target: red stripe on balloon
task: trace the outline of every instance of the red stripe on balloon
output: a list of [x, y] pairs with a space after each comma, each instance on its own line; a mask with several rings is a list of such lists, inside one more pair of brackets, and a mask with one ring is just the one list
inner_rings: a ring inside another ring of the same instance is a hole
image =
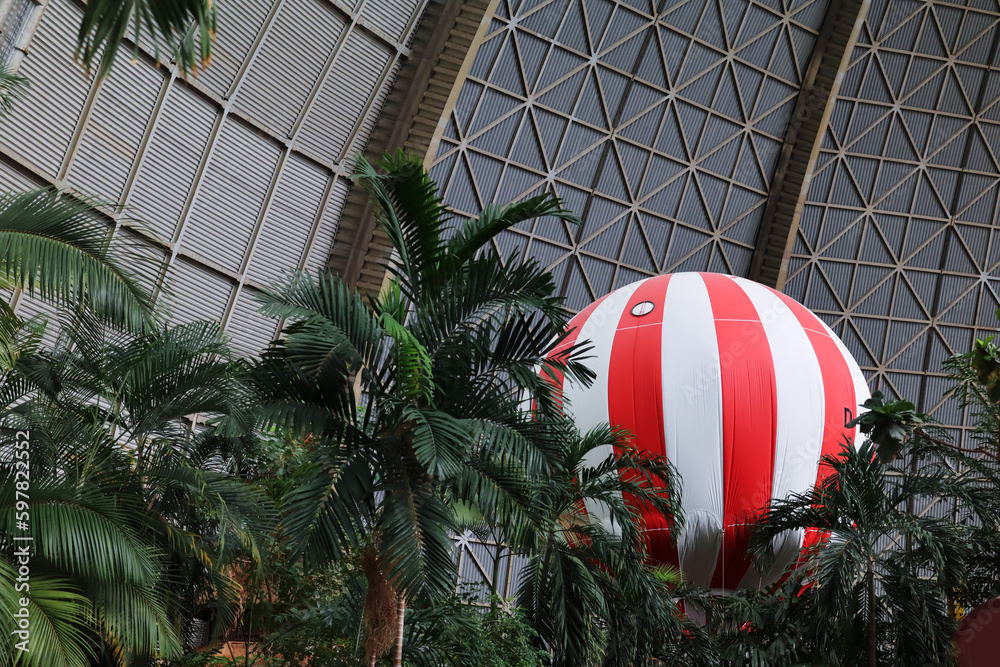
[[711, 584], [713, 588], [736, 589], [751, 565], [747, 553], [750, 525], [771, 499], [777, 416], [775, 371], [765, 331], [751, 300], [734, 280], [721, 274], [702, 273], [702, 277], [707, 287], [714, 317], [719, 348], [722, 392], [723, 426], [723, 487], [724, 533], [720, 561], [723, 567], [717, 567]]
[[[853, 439], [853, 430], [845, 425], [855, 416], [856, 402], [855, 389], [848, 364], [836, 343], [821, 322], [813, 313], [791, 298], [772, 289], [790, 309], [806, 332], [819, 362], [823, 382], [825, 408], [823, 437], [821, 451], [822, 456], [838, 455], [845, 440]], [[811, 547], [822, 537], [817, 530], [808, 530], [804, 537], [804, 547]], [[820, 485], [831, 471], [820, 463], [818, 468], [816, 484]]]
[[[664, 275], [645, 280], [632, 295], [620, 318], [614, 338], [610, 358], [608, 385], [609, 420], [611, 424], [628, 430], [637, 449], [660, 455], [665, 454], [661, 363], [663, 312], [670, 276]], [[655, 562], [678, 565], [677, 549], [671, 544], [668, 524], [662, 516], [644, 513], [649, 552]], [[644, 314], [637, 315], [632, 312], [642, 313], [647, 302], [653, 308]]]

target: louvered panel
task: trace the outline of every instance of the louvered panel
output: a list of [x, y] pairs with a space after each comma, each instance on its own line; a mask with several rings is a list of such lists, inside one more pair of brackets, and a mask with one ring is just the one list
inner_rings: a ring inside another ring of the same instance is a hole
[[164, 240], [172, 241], [179, 217], [183, 211], [218, 113], [215, 108], [195, 95], [185, 85], [175, 84], [168, 93], [162, 115], [153, 135], [128, 203], [132, 214]]
[[362, 10], [362, 17], [373, 26], [383, 31], [393, 38], [398, 41], [402, 40], [405, 32], [419, 4], [419, 0], [380, 0], [376, 2], [368, 2]]
[[401, 60], [397, 59], [391, 64], [389, 73], [385, 78], [372, 103], [369, 112], [360, 119], [360, 126], [346, 155], [350, 155], [359, 152], [363, 152], [377, 124], [386, 99], [392, 89], [396, 76], [401, 64]]
[[285, 166], [259, 236], [248, 273], [250, 279], [261, 282], [271, 282], [283, 272], [296, 268], [300, 262], [329, 178], [325, 172], [293, 155]]
[[273, 0], [219, 0], [216, 4], [218, 15], [217, 35], [212, 49], [212, 60], [210, 66], [198, 75], [198, 81], [221, 96], [226, 96], [243, 62], [247, 58], [273, 4]]
[[234, 285], [228, 280], [189, 261], [179, 258], [171, 267], [167, 280], [168, 292], [165, 296], [173, 324], [180, 324], [199, 320], [220, 321], [227, 305]]
[[375, 88], [390, 57], [389, 51], [384, 47], [375, 43], [363, 33], [354, 30], [348, 38], [344, 48], [321, 90], [304, 123], [296, 144], [326, 160], [337, 161], [343, 156], [345, 146], [366, 106], [375, 93]]
[[39, 187], [37, 183], [32, 182], [26, 175], [6, 163], [0, 162], [0, 189], [5, 191], [14, 190], [27, 190]]
[[39, 5], [29, 0], [8, 0], [3, 3], [6, 14], [2, 21], [0, 45], [0, 63], [7, 64], [11, 62], [14, 50], [19, 46], [28, 24], [37, 10]]
[[266, 318], [257, 312], [259, 305], [254, 298], [255, 291], [245, 287], [239, 295], [228, 324], [227, 331], [232, 337], [231, 347], [234, 352], [242, 356], [258, 356], [273, 338], [276, 330], [277, 320]]
[[344, 22], [328, 3], [318, 0], [286, 0], [275, 19], [274, 24], [249, 70], [237, 96], [236, 107], [252, 116], [274, 131], [284, 135], [289, 133], [345, 26]]
[[317, 229], [314, 241], [309, 255], [304, 262], [304, 268], [314, 273], [322, 272], [326, 267], [338, 226], [340, 217], [350, 188], [349, 182], [338, 177], [331, 190], [326, 209]]
[[509, 576], [509, 580], [502, 582], [504, 597], [513, 597], [516, 593], [520, 585], [522, 579], [523, 573], [529, 562], [527, 558], [519, 555], [508, 556], [511, 560], [508, 566]]
[[84, 191], [117, 202], [121, 195], [164, 79], [164, 74], [143, 62], [129, 62], [130, 50], [121, 46], [115, 67], [108, 79], [102, 85], [79, 150], [69, 172], [68, 182]]
[[916, 513], [929, 518], [942, 519], [950, 519], [956, 512], [956, 506], [954, 500], [933, 499], [926, 501], [914, 508]]
[[185, 229], [183, 245], [226, 268], [235, 271], [239, 270], [269, 186], [270, 180], [280, 155], [278, 146], [250, 130], [230, 117], [225, 122]]
[[[458, 583], [461, 591], [469, 595], [481, 603], [489, 600], [489, 585], [488, 576], [482, 563], [472, 556], [479, 556], [471, 543], [469, 545], [461, 548], [457, 552], [460, 558]], [[475, 545], [481, 548], [477, 551], [482, 551], [482, 545]]]
[[51, 0], [45, 9], [40, 24], [19, 72], [32, 82], [26, 98], [15, 104], [13, 113], [0, 124], [0, 140], [51, 176], [57, 176], [63, 159], [70, 145], [77, 121], [85, 104], [91, 82], [82, 69], [73, 59], [76, 32], [81, 16], [80, 12], [66, 0]]

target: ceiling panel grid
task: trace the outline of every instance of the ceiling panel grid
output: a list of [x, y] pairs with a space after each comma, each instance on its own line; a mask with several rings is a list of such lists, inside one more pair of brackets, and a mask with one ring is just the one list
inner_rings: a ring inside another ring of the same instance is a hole
[[210, 67], [185, 81], [172, 65], [158, 65], [148, 52], [132, 62], [131, 43], [123, 44], [114, 70], [105, 82], [95, 82], [72, 60], [80, 9], [68, 0], [49, 0], [19, 71], [33, 81], [28, 97], [0, 127], [0, 179], [12, 188], [51, 184], [109, 203], [100, 210], [112, 220], [142, 233], [172, 267], [165, 278], [176, 321], [205, 317], [227, 323], [240, 350], [258, 350], [263, 331], [275, 325], [255, 314], [251, 291], [295, 267], [321, 269], [329, 255], [348, 188], [351, 155], [364, 147], [426, 0], [228, 0], [218, 1], [219, 29]]
[[79, 67], [67, 67], [73, 60], [74, 41], [81, 13], [68, 2], [61, 0], [47, 6], [30, 47], [30, 53], [22, 62], [19, 73], [32, 81], [29, 94], [15, 105], [14, 112], [6, 118], [0, 127], [0, 135], [4, 144], [22, 156], [41, 171], [56, 176], [60, 171], [88, 97], [92, 83]]
[[841, 336], [866, 371], [873, 387], [914, 400], [948, 425], [962, 425], [962, 413], [942, 399], [947, 382], [940, 365], [951, 353], [967, 351], [975, 338], [995, 332], [1000, 290], [1000, 238], [995, 223], [1000, 169], [1000, 73], [997, 49], [1000, 38], [1000, 9], [993, 0], [963, 4], [906, 0], [873, 0], [843, 81], [824, 139], [795, 240], [784, 291], [820, 313]]
[[470, 215], [491, 201], [504, 202], [545, 191], [554, 192], [586, 221], [579, 229], [546, 219], [516, 228], [499, 241], [501, 253], [528, 253], [553, 268], [572, 307], [578, 308], [615, 287], [649, 275], [676, 270], [710, 270], [745, 275], [784, 133], [826, 6], [825, 0], [764, 1], [724, 0], [613, 1], [609, 0], [500, 0], [446, 125], [432, 172], [456, 215]]

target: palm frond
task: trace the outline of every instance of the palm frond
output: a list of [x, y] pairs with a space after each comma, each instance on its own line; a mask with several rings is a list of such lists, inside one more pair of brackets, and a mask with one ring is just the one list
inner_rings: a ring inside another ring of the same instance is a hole
[[415, 457], [428, 474], [440, 480], [447, 480], [459, 473], [466, 457], [469, 440], [474, 434], [467, 421], [457, 419], [445, 412], [431, 409], [421, 409], [413, 405], [402, 405], [401, 416], [406, 424], [410, 425], [409, 435]]
[[[32, 508], [33, 524], [39, 528], [35, 538], [36, 546], [48, 561], [73, 574], [92, 577], [108, 582], [127, 580], [149, 583], [155, 576], [155, 553], [141, 540], [134, 527], [134, 518], [109, 489], [102, 489], [91, 486], [76, 488], [54, 485], [34, 484], [32, 490]], [[13, 532], [15, 509], [13, 484], [5, 483], [0, 485], [3, 495], [0, 504], [0, 527]]]
[[371, 526], [373, 506], [372, 492], [374, 485], [371, 462], [362, 452], [339, 452], [335, 450], [323, 452], [301, 483], [283, 499], [282, 514], [282, 531], [291, 544], [293, 555], [304, 557], [307, 563], [321, 563], [340, 559], [352, 547], [358, 544], [366, 529]]
[[29, 80], [11, 71], [4, 67], [0, 67], [0, 117], [9, 115], [12, 111], [15, 104], [25, 98], [27, 94], [27, 89], [30, 85]]
[[437, 595], [446, 594], [453, 586], [458, 572], [453, 558], [454, 542], [451, 536], [457, 526], [453, 510], [431, 489], [404, 483], [387, 483], [384, 487], [385, 495], [380, 507], [378, 526], [381, 537], [380, 562], [387, 563], [386, 576], [394, 590], [408, 593], [426, 590]]
[[177, 62], [183, 73], [194, 72], [209, 65], [217, 23], [217, 11], [210, 0], [141, 0], [134, 2], [124, 2], [120, 0], [96, 0], [87, 4], [78, 33], [77, 55], [89, 71], [99, 61], [97, 76], [103, 78], [110, 72], [116, 58], [119, 45], [126, 36], [132, 37], [138, 51], [139, 44], [147, 45], [147, 34], [159, 59], [161, 46], [168, 52], [164, 55]]
[[61, 306], [72, 308], [84, 303], [106, 322], [125, 326], [140, 331], [154, 322], [151, 297], [130, 268], [134, 258], [110, 247], [110, 229], [87, 202], [81, 202], [50, 189], [0, 194], [0, 279], [8, 285], [23, 289], [30, 295], [48, 299]]
[[525, 221], [549, 216], [576, 225], [580, 224], [579, 217], [563, 208], [562, 201], [550, 195], [539, 195], [522, 201], [502, 206], [490, 204], [475, 218], [466, 221], [463, 225], [448, 242], [448, 253], [456, 259], [463, 262], [471, 259], [494, 238], [515, 225]]
[[433, 276], [433, 270], [442, 253], [440, 234], [447, 213], [438, 195], [436, 185], [424, 168], [422, 161], [417, 155], [401, 152], [385, 155], [379, 166], [386, 172], [380, 175], [367, 160], [358, 158], [352, 178], [366, 187], [378, 209], [378, 219], [393, 245], [396, 252], [390, 263], [390, 270], [402, 279], [411, 298], [421, 291], [425, 281]]
[[167, 659], [178, 657], [182, 651], [182, 641], [177, 628], [168, 616], [164, 599], [161, 591], [147, 585], [137, 585], [133, 582], [126, 581], [88, 591], [94, 603], [96, 616], [103, 638], [118, 656], [129, 654]]
[[[30, 587], [16, 591], [14, 583], [17, 577], [16, 566], [5, 558], [0, 558], [0, 608], [3, 612], [0, 628], [6, 639], [0, 643], [0, 663], [7, 665], [17, 664], [26, 667], [88, 667], [95, 652], [94, 624], [91, 603], [70, 581], [41, 574], [31, 574]], [[18, 633], [22, 599], [27, 600], [28, 628], [23, 635]], [[22, 642], [24, 650], [16, 646]]]
[[359, 294], [351, 289], [340, 277], [328, 272], [314, 276], [308, 272], [290, 273], [284, 280], [259, 294], [260, 312], [266, 316], [285, 319], [291, 322], [286, 332], [288, 340], [279, 349], [307, 377], [316, 379], [331, 375], [346, 376], [363, 368], [372, 373], [382, 352], [381, 343], [384, 332], [378, 317], [365, 303]]

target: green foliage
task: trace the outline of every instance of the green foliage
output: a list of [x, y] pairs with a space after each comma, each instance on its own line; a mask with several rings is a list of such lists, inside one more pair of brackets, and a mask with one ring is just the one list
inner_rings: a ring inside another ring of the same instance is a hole
[[182, 73], [195, 72], [209, 64], [217, 23], [217, 11], [211, 0], [92, 0], [86, 5], [78, 34], [77, 55], [89, 71], [98, 63], [97, 75], [102, 78], [109, 73], [116, 59], [118, 50], [123, 38], [128, 37], [136, 44], [133, 56], [137, 57], [139, 45], [153, 49], [159, 59], [161, 54], [177, 63]]
[[30, 85], [28, 79], [18, 75], [5, 68], [0, 67], [0, 117], [9, 115], [13, 109], [14, 104], [25, 97], [27, 93], [27, 89]]
[[152, 267], [120, 237], [114, 246], [111, 242], [111, 229], [93, 208], [98, 202], [74, 199], [50, 188], [0, 194], [0, 286], [23, 289], [28, 295], [41, 297], [65, 308], [87, 308], [105, 323], [123, 326], [135, 332], [155, 325], [151, 297], [137, 276], [136, 267]]
[[[5, 413], [0, 450], [8, 461], [15, 429], [30, 431], [30, 522], [36, 550], [31, 561], [31, 595], [40, 649], [20, 658], [30, 666], [53, 667], [104, 664], [146, 664], [180, 654], [182, 628], [207, 600], [223, 628], [235, 618], [238, 587], [230, 567], [240, 558], [252, 564], [274, 529], [274, 513], [263, 494], [229, 474], [227, 469], [240, 458], [240, 426], [252, 425], [241, 412], [245, 386], [216, 325], [196, 324], [140, 334], [122, 333], [85, 316], [74, 319], [53, 350], [41, 354], [32, 342], [17, 346], [7, 337], [7, 368], [2, 378], [3, 387], [21, 387]], [[15, 470], [9, 465], [0, 467], [0, 529], [4, 548], [0, 567], [12, 567], [10, 536], [16, 534]], [[1, 624], [12, 620], [13, 580], [4, 576], [0, 582]], [[213, 422], [195, 435], [184, 417], [199, 413]], [[9, 643], [0, 644], [0, 664], [8, 664], [14, 657]], [[20, 330], [16, 324], [3, 328], [8, 332]]]
[[881, 391], [875, 390], [862, 406], [868, 410], [849, 423], [849, 427], [860, 426], [861, 431], [873, 442], [877, 445], [877, 453], [880, 460], [885, 463], [892, 461], [898, 456], [906, 440], [914, 430], [927, 422], [927, 416], [917, 412], [913, 403], [904, 400], [886, 401]]
[[1000, 451], [1000, 403], [995, 398], [996, 387], [992, 365], [996, 363], [996, 347], [991, 338], [976, 341], [976, 348], [970, 352], [954, 356], [946, 361], [944, 365], [954, 385], [947, 394], [955, 400], [962, 409], [968, 408], [975, 430], [970, 434], [973, 440], [981, 446], [981, 453], [989, 453], [995, 457]]
[[[483, 517], [485, 522], [506, 519], [499, 530], [512, 550], [528, 557], [516, 599], [538, 636], [540, 646], [552, 654], [552, 665], [629, 665], [662, 641], [662, 634], [680, 623], [669, 592], [670, 573], [648, 565], [642, 509], [659, 516], [675, 535], [683, 524], [676, 500], [681, 494], [677, 474], [664, 458], [639, 451], [632, 446], [627, 434], [605, 425], [581, 435], [569, 422], [554, 426], [556, 447], [552, 453], [548, 475], [531, 483], [528, 502], [532, 512]], [[587, 507], [601, 506], [614, 530], [588, 517]]]
[[[876, 455], [871, 441], [858, 448], [846, 447], [839, 456], [823, 458], [832, 473], [812, 491], [774, 502], [754, 533], [751, 548], [765, 563], [772, 553], [771, 541], [788, 530], [815, 530], [822, 539], [804, 553], [805, 561], [781, 594], [794, 607], [809, 611], [784, 615], [793, 621], [788, 627], [810, 641], [792, 643], [801, 659], [816, 665], [894, 665], [935, 664], [949, 653], [955, 624], [948, 612], [946, 601], [966, 584], [971, 558], [972, 520], [993, 525], [993, 494], [976, 475], [955, 473], [955, 463], [974, 464], [954, 450], [919, 437], [911, 440], [911, 460], [900, 466], [886, 466]], [[961, 521], [914, 514], [908, 509], [944, 499], [959, 500]], [[893, 539], [892, 549], [882, 544], [885, 536]]]
[[[541, 667], [548, 655], [532, 646], [534, 633], [520, 612], [502, 609], [486, 610], [472, 605], [468, 598], [452, 596], [424, 604], [416, 604], [408, 611], [404, 633], [404, 664], [413, 667]], [[283, 629], [268, 637], [265, 654], [269, 659], [290, 667], [305, 667], [311, 664], [320, 664], [332, 667], [361, 667], [365, 662], [359, 632], [362, 620], [359, 613], [363, 603], [364, 583], [359, 577], [348, 580], [339, 594], [290, 611], [282, 617]], [[389, 664], [380, 660], [379, 665]]]
[[[994, 403], [1000, 403], [1000, 350], [994, 342], [994, 335], [984, 339], [977, 339], [969, 358], [970, 365], [975, 370], [976, 376], [986, 396]], [[1000, 312], [998, 312], [998, 319], [1000, 319]]]
[[[420, 159], [401, 153], [384, 158], [381, 172], [361, 161], [354, 177], [371, 193], [381, 225], [393, 244], [389, 287], [380, 295], [361, 296], [336, 275], [293, 274], [262, 296], [262, 313], [288, 321], [284, 338], [271, 346], [254, 372], [266, 423], [313, 441], [306, 479], [282, 500], [283, 526], [296, 556], [316, 565], [345, 557], [362, 543], [373, 551], [394, 595], [415, 599], [425, 594], [446, 595], [456, 579], [452, 535], [458, 524], [457, 509], [472, 506], [487, 514], [500, 505], [524, 505], [527, 479], [545, 474], [552, 437], [545, 408], [553, 405], [551, 386], [538, 376], [538, 367], [554, 368], [585, 381], [591, 377], [572, 348], [556, 362], [544, 359], [551, 342], [562, 334], [570, 315], [555, 292], [554, 278], [534, 261], [501, 260], [491, 241], [499, 232], [536, 215], [553, 215], [572, 220], [553, 197], [543, 196], [501, 208], [489, 207], [478, 219], [450, 226], [447, 212]], [[366, 408], [359, 411], [356, 385]]]
[[[17, 531], [11, 437], [17, 428], [32, 431], [32, 523], [36, 549], [28, 598], [37, 650], [18, 663], [34, 667], [165, 664], [174, 667], [236, 666], [219, 650], [182, 656], [182, 636], [194, 617], [212, 618], [216, 638], [238, 626], [260, 640], [249, 647], [258, 667], [368, 665], [370, 624], [363, 611], [376, 594], [384, 609], [404, 600], [403, 663], [411, 667], [675, 667], [907, 666], [948, 661], [956, 606], [970, 608], [1000, 592], [1000, 460], [1000, 350], [990, 338], [945, 363], [955, 384], [950, 395], [974, 416], [976, 449], [962, 449], [911, 403], [874, 393], [855, 422], [871, 440], [823, 461], [831, 474], [813, 489], [770, 505], [751, 541], [762, 566], [773, 556], [773, 541], [791, 530], [811, 535], [797, 568], [766, 592], [743, 591], [721, 596], [689, 587], [677, 570], [649, 563], [643, 511], [659, 514], [674, 536], [683, 529], [679, 482], [668, 461], [633, 448], [626, 433], [605, 425], [581, 435], [562, 413], [562, 397], [545, 378], [558, 373], [589, 383], [582, 343], [551, 360], [544, 354], [563, 338], [568, 317], [551, 276], [533, 261], [499, 257], [496, 234], [542, 215], [576, 222], [551, 196], [486, 208], [476, 219], [452, 222], [420, 160], [399, 153], [374, 166], [360, 163], [355, 178], [369, 190], [394, 249], [387, 288], [379, 295], [360, 295], [337, 275], [293, 273], [262, 295], [262, 312], [285, 322], [284, 334], [255, 363], [234, 359], [217, 324], [200, 323], [164, 328], [125, 253], [111, 247], [107, 226], [80, 201], [45, 190], [0, 199], [0, 242], [6, 283], [67, 307], [55, 346], [42, 347], [43, 321], [23, 321], [0, 304], [0, 633], [9, 635], [18, 601], [9, 536]], [[455, 592], [454, 534], [465, 529], [501, 544], [507, 555], [526, 560], [515, 600], [492, 599], [488, 609]], [[951, 514], [940, 519], [911, 511], [935, 502], [951, 503]], [[9, 643], [0, 643], [0, 667], [11, 667], [15, 656]], [[613, 518], [604, 526], [585, 510], [596, 505]], [[119, 18], [114, 6], [97, 3], [92, 11]], [[114, 36], [92, 32], [93, 45]]]

